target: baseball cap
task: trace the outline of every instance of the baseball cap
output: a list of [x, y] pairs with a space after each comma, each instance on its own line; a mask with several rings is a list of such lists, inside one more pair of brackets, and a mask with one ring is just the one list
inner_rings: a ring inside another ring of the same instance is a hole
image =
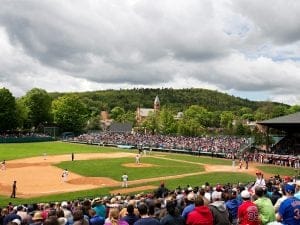
[[250, 197], [250, 192], [247, 190], [243, 190], [241, 193], [241, 197], [245, 199], [249, 199]]
[[69, 204], [65, 201], [64, 200], [61, 204], [61, 207], [67, 207], [68, 205]]
[[291, 184], [286, 184], [285, 187], [285, 191], [290, 193], [294, 193], [295, 191], [295, 186]]
[[190, 201], [194, 201], [195, 199], [195, 194], [192, 192], [190, 192], [187, 196], [187, 200]]
[[213, 201], [218, 199], [219, 200], [223, 199], [222, 198], [222, 192], [214, 191], [212, 194], [212, 199]]
[[15, 224], [21, 225], [21, 220], [16, 218], [17, 219], [13, 219], [12, 222], [17, 223]]
[[285, 182], [290, 182], [292, 180], [291, 177], [287, 176], [285, 176], [284, 179]]

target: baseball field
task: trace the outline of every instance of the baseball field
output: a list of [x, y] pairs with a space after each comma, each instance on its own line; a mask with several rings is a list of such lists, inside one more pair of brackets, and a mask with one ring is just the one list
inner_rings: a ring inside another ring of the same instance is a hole
[[[7, 144], [0, 144], [0, 161], [5, 160], [5, 168], [0, 170], [0, 205], [6, 205], [10, 202], [18, 204], [80, 199], [90, 197], [109, 195], [118, 193], [125, 194], [145, 192], [150, 192], [156, 189], [162, 181], [170, 189], [174, 189], [179, 186], [184, 187], [188, 185], [194, 186], [200, 186], [207, 182], [214, 185], [218, 183], [222, 184], [229, 183], [247, 183], [255, 179], [255, 171], [262, 170], [267, 178], [276, 174], [285, 175], [294, 175], [295, 171], [289, 168], [261, 165], [250, 163], [248, 169], [233, 168], [231, 160], [161, 152], [152, 152], [142, 156], [139, 164], [135, 163], [136, 149], [121, 149], [90, 145], [76, 144], [60, 142], [45, 142], [41, 143]], [[123, 173], [127, 173], [129, 177], [129, 188], [121, 188], [121, 177]], [[17, 190], [15, 199], [10, 198], [13, 180], [17, 181]], [[64, 181], [62, 173], [66, 168], [69, 172], [68, 176]], [[75, 156], [72, 162], [72, 152]]]

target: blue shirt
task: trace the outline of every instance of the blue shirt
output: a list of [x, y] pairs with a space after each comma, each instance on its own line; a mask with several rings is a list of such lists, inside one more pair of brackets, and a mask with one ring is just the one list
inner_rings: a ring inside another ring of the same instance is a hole
[[161, 223], [156, 219], [149, 217], [145, 218], [142, 218], [135, 222], [134, 225], [161, 225]]
[[182, 217], [186, 220], [189, 213], [194, 210], [195, 206], [194, 202], [193, 204], [191, 204], [185, 207], [182, 213]]
[[283, 224], [292, 225], [299, 225], [300, 223], [300, 200], [294, 197], [290, 197], [292, 198], [288, 198], [281, 203], [278, 213], [279, 213], [283, 220], [282, 221]]
[[232, 217], [232, 219], [237, 219], [238, 212], [238, 208], [242, 203], [242, 201], [241, 201], [236, 198], [234, 199], [229, 200], [225, 203], [228, 210], [228, 211]]

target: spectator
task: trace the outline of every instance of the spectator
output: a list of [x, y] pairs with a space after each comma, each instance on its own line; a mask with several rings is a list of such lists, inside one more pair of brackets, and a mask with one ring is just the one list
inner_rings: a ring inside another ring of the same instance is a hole
[[97, 215], [95, 210], [94, 209], [90, 209], [89, 212], [90, 219], [89, 220], [89, 225], [103, 225], [105, 221], [105, 218]]
[[172, 201], [168, 201], [166, 205], [167, 215], [162, 218], [160, 222], [161, 222], [162, 225], [185, 225], [184, 218], [179, 214], [179, 210], [176, 207], [176, 202]]
[[124, 220], [120, 220], [119, 215], [119, 210], [116, 208], [112, 208], [111, 210], [110, 208], [108, 220], [105, 223], [105, 225], [128, 225], [128, 223]]
[[276, 220], [283, 223], [283, 224], [294, 225], [299, 225], [300, 221], [300, 200], [294, 197], [295, 190], [295, 186], [291, 184], [286, 184], [285, 186], [286, 196], [287, 194], [287, 199], [282, 202], [279, 208], [279, 209]]
[[73, 216], [73, 221], [74, 221], [73, 225], [89, 225], [89, 223], [85, 218], [84, 220], [84, 215], [82, 210], [78, 209], [74, 211]]
[[164, 182], [163, 181], [160, 185], [160, 187], [156, 190], [155, 195], [155, 197], [159, 198], [163, 198], [167, 195], [168, 191], [168, 190], [165, 186]]
[[92, 210], [93, 208], [96, 212], [96, 216], [97, 215], [104, 218], [106, 217], [106, 208], [104, 204], [103, 205], [103, 200], [102, 200], [99, 198], [95, 198], [92, 202]]
[[229, 225], [231, 224], [229, 220], [229, 214], [224, 201], [222, 199], [222, 192], [214, 191], [212, 194], [212, 201], [213, 201], [210, 205], [209, 203], [209, 207], [212, 213], [213, 217], [213, 224], [216, 225]]
[[259, 218], [260, 220], [262, 225], [266, 225], [267, 223], [275, 221], [275, 211], [271, 201], [269, 198], [265, 197], [265, 191], [262, 187], [258, 186], [255, 189], [255, 195], [259, 198], [253, 203], [255, 203], [258, 209], [259, 214]]
[[185, 208], [183, 210], [182, 215], [181, 213], [182, 216], [185, 220], [185, 222], [187, 218], [189, 213], [194, 210], [195, 206], [194, 200], [195, 202], [195, 196], [194, 192], [190, 192], [187, 196], [185, 200], [186, 204]]
[[204, 201], [202, 197], [198, 196], [195, 200], [195, 206], [194, 210], [189, 213], [187, 217], [186, 225], [213, 225], [213, 216], [211, 210], [206, 206], [204, 206]]
[[127, 207], [127, 215], [121, 219], [125, 221], [130, 225], [132, 225], [140, 218], [134, 214], [134, 206], [131, 204], [130, 203]]
[[136, 225], [161, 225], [159, 221], [158, 220], [151, 217], [149, 217], [148, 213], [148, 209], [147, 205], [142, 203], [138, 206], [138, 210], [140, 215], [140, 219], [133, 224]]
[[34, 214], [34, 216], [32, 218], [33, 223], [30, 225], [42, 225], [44, 220], [42, 216], [42, 212], [40, 211], [36, 211]]
[[237, 223], [238, 207], [241, 205], [242, 201], [237, 198], [237, 189], [233, 189], [231, 193], [229, 193], [228, 200], [225, 204], [228, 210], [229, 216], [229, 218], [232, 224], [234, 225], [238, 224]]
[[248, 190], [243, 190], [241, 193], [241, 197], [243, 200], [242, 204], [239, 206], [238, 211], [238, 224], [243, 225], [260, 225], [260, 223], [258, 213], [258, 209], [256, 205], [250, 200], [251, 196]]

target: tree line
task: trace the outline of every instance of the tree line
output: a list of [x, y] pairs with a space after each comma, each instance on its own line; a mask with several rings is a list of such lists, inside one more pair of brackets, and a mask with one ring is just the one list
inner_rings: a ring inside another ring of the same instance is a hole
[[[119, 122], [131, 122], [137, 129], [164, 134], [174, 134], [194, 136], [201, 135], [207, 133], [214, 133], [218, 132], [243, 135], [253, 132], [245, 125], [244, 121], [259, 121], [289, 114], [300, 111], [300, 105], [289, 106], [289, 105], [272, 102], [265, 102], [251, 101], [215, 91], [203, 89], [144, 89], [114, 90], [74, 93], [49, 93], [42, 89], [34, 88], [19, 98], [15, 98], [8, 89], [2, 88], [0, 91], [0, 131], [4, 132], [8, 130], [37, 129], [41, 126], [58, 126], [61, 132], [68, 131], [79, 133], [89, 130], [97, 130], [101, 129], [100, 116], [100, 111], [107, 111], [112, 119]], [[157, 113], [152, 113], [140, 124], [136, 124], [136, 119], [135, 114], [137, 107], [153, 108], [154, 99], [157, 94], [161, 102], [161, 110]]]

